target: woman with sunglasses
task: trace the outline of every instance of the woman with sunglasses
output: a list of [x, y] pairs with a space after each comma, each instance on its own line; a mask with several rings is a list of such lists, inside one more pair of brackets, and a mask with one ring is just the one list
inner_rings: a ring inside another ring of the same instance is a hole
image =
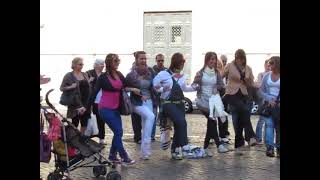
[[90, 118], [91, 114], [89, 101], [90, 97], [91, 90], [91, 86], [89, 82], [89, 79], [86, 73], [82, 72], [83, 65], [83, 59], [79, 57], [77, 57], [72, 60], [72, 64], [71, 68], [74, 70], [72, 72], [68, 72], [64, 77], [60, 87], [61, 92], [62, 91], [72, 91], [72, 93], [75, 93], [75, 97], [74, 102], [73, 104], [68, 106], [67, 114], [67, 118], [71, 118], [72, 120], [72, 124], [76, 127], [78, 127], [80, 120], [81, 127], [80, 132], [84, 133], [87, 126], [88, 119]]
[[[119, 110], [120, 108], [121, 91], [126, 85], [125, 79], [122, 73], [117, 70], [120, 64], [120, 60], [117, 54], [110, 53], [106, 56], [105, 63], [106, 72], [101, 74], [98, 78], [93, 92], [91, 96], [90, 102], [93, 103], [99, 91], [102, 90], [102, 94], [98, 106], [98, 110], [99, 114], [103, 121], [107, 124], [114, 134], [111, 145], [109, 153], [109, 160], [113, 162], [120, 162], [126, 165], [134, 164], [136, 162], [130, 158], [123, 145], [122, 137], [123, 135], [122, 121]], [[117, 156], [119, 152], [121, 159], [120, 161]]]

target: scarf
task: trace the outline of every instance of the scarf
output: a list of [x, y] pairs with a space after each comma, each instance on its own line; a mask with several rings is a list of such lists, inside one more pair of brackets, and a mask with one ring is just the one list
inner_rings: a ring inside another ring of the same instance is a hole
[[216, 75], [215, 74], [215, 70], [213, 67], [212, 69], [207, 66], [206, 66], [204, 70], [204, 72], [208, 74], [210, 76]]

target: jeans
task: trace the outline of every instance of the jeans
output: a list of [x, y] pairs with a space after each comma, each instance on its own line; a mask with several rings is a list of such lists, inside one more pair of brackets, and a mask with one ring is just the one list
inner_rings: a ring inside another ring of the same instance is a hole
[[114, 134], [112, 141], [112, 143], [109, 154], [109, 157], [112, 156], [114, 157], [117, 153], [118, 151], [120, 156], [122, 159], [126, 159], [129, 157], [128, 156], [124, 148], [122, 140], [123, 132], [122, 126], [122, 122], [120, 114], [118, 110], [114, 110], [106, 108], [103, 108], [99, 110], [99, 112], [101, 117], [107, 124]]
[[[263, 127], [265, 123], [265, 117], [263, 116], [259, 116], [259, 118], [256, 128], [256, 132], [257, 140], [258, 142], [262, 142], [263, 139], [262, 136]], [[264, 136], [265, 138], [265, 135]]]
[[275, 145], [274, 141], [275, 141], [274, 137], [274, 133], [275, 129], [274, 124], [272, 117], [264, 117], [265, 119], [265, 126], [266, 138], [265, 142], [266, 140], [266, 146], [269, 147], [275, 147]]
[[142, 156], [147, 156], [151, 155], [151, 136], [155, 119], [155, 116], [153, 112], [153, 107], [152, 102], [149, 98], [148, 100], [144, 101], [142, 105], [143, 106], [135, 106], [133, 111], [139, 115], [140, 115], [141, 119], [142, 127], [141, 152]]
[[177, 147], [181, 147], [188, 144], [187, 129], [187, 123], [185, 117], [185, 113], [184, 104], [182, 103], [178, 104], [172, 103], [165, 103], [167, 104], [163, 104], [163, 111], [167, 117], [169, 117], [172, 122], [173, 122], [174, 128], [174, 132], [173, 139], [171, 147], [171, 152], [174, 152], [176, 148]]

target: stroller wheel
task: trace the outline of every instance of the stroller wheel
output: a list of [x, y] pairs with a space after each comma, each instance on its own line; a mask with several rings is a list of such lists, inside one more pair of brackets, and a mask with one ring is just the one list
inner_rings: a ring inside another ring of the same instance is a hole
[[97, 166], [93, 167], [93, 173], [95, 177], [99, 177], [101, 175], [106, 175], [107, 173], [107, 171], [106, 166], [100, 165], [102, 166]]
[[121, 180], [121, 175], [116, 171], [112, 171], [107, 174], [107, 178], [105, 179], [110, 180]]
[[52, 172], [53, 173], [49, 173], [47, 177], [47, 180], [62, 180], [63, 176], [61, 174]]

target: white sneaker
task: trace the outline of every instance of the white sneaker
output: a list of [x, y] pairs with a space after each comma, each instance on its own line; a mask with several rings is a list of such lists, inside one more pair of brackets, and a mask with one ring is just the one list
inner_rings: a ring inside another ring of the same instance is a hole
[[227, 144], [229, 143], [225, 143], [222, 145], [230, 151], [234, 151], [233, 145]]
[[246, 152], [245, 146], [240, 146], [242, 147], [235, 148], [235, 154], [238, 155], [243, 155], [244, 153], [245, 150]]
[[250, 138], [249, 144], [250, 146], [254, 146], [257, 145], [257, 142], [255, 138]]
[[204, 148], [205, 154], [206, 156], [211, 157], [213, 156], [213, 154], [207, 147], [205, 150]]
[[221, 141], [224, 143], [228, 143], [229, 141], [229, 139], [227, 138], [221, 138]]
[[218, 147], [218, 152], [220, 153], [224, 153], [229, 151], [226, 147], [225, 148], [223, 144], [220, 144]]
[[106, 145], [106, 141], [105, 143], [104, 139], [100, 139], [99, 142], [101, 145]]
[[141, 158], [144, 160], [149, 160], [150, 157], [147, 155], [145, 155]]

